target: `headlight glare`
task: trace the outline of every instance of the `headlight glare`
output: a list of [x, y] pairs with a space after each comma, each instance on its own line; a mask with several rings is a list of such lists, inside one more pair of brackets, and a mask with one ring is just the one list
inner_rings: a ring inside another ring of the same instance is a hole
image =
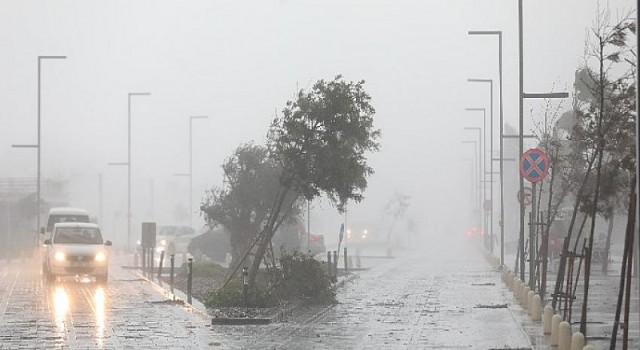
[[55, 253], [54, 257], [56, 261], [65, 261], [65, 254], [62, 252], [59, 251]]
[[95, 257], [95, 261], [100, 262], [102, 262], [106, 261], [106, 254], [103, 252], [98, 252]]

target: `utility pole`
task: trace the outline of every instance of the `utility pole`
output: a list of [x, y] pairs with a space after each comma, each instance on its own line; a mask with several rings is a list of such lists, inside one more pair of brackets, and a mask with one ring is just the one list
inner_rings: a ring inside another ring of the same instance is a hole
[[[499, 47], [498, 63], [499, 69], [499, 107], [500, 139], [500, 155], [499, 159], [500, 165], [500, 236], [501, 244], [500, 259], [501, 265], [504, 265], [504, 167], [503, 160], [504, 162], [503, 145], [504, 132], [503, 111], [503, 98], [502, 59], [502, 31], [469, 31], [468, 35], [493, 35], [498, 37]], [[491, 195], [491, 196], [493, 200], [493, 195]]]

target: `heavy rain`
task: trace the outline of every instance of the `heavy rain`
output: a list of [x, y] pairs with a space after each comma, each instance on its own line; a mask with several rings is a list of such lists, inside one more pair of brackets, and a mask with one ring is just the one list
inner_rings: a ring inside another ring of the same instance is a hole
[[640, 349], [640, 232], [637, 216], [638, 72], [637, 1], [625, 0], [447, 0], [339, 0], [185, 1], [152, 0], [78, 1], [0, 0], [0, 331], [0, 349]]

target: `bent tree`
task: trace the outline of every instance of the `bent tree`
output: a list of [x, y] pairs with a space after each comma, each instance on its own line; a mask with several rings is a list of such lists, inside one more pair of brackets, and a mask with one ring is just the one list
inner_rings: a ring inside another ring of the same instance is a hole
[[275, 232], [286, 215], [301, 197], [310, 200], [324, 194], [342, 212], [346, 203], [350, 200], [357, 202], [363, 200], [363, 193], [367, 186], [367, 178], [374, 172], [367, 162], [366, 153], [379, 151], [380, 130], [374, 128], [373, 117], [375, 110], [371, 103], [371, 98], [364, 89], [364, 81], [354, 82], [346, 81], [338, 75], [333, 81], [318, 80], [308, 92], [300, 90], [295, 101], [288, 101], [280, 116], [275, 117], [269, 130], [267, 145], [270, 157], [280, 166], [282, 172], [279, 178], [277, 191], [268, 216], [254, 244], [257, 248], [249, 273], [249, 285], [253, 286], [259, 268]]

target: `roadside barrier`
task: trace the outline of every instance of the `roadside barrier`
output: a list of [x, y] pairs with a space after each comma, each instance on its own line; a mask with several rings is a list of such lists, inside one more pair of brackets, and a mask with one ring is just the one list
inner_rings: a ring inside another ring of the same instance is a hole
[[161, 281], [161, 277], [163, 268], [164, 252], [165, 254], [164, 250], [162, 251], [161, 251], [159, 263], [157, 277], [159, 281]]
[[571, 344], [571, 327], [569, 323], [565, 321], [559, 323], [558, 342], [558, 350], [570, 350]]
[[532, 301], [530, 307], [530, 311], [531, 317], [533, 321], [540, 321], [541, 319], [542, 308], [541, 305], [541, 299], [539, 295], [535, 294], [532, 299]]
[[170, 293], [172, 294], [173, 298], [174, 302], [175, 300], [174, 287], [174, 276], [175, 258], [175, 254], [170, 254]]
[[583, 350], [584, 347], [585, 349], [585, 339], [584, 335], [580, 332], [575, 332], [572, 337], [571, 342], [571, 350]]
[[559, 325], [561, 321], [562, 323], [562, 318], [560, 315], [556, 314], [552, 316], [552, 325], [551, 334], [550, 345], [553, 346], [557, 346], [559, 342]]
[[245, 307], [249, 308], [248, 288], [248, 283], [249, 285], [248, 278], [248, 267], [244, 266], [242, 270], [243, 278], [243, 288], [242, 286], [243, 301], [245, 305]]
[[[570, 323], [563, 320], [562, 315], [556, 314], [551, 305], [543, 305], [541, 297], [529, 288], [527, 283], [521, 280], [516, 273], [510, 270], [505, 266], [502, 266], [501, 278], [507, 287], [513, 294], [516, 300], [521, 304], [523, 308], [530, 316], [532, 321], [537, 322], [542, 322], [543, 334], [550, 334], [550, 345], [559, 350], [596, 350], [592, 345], [586, 345], [586, 339], [582, 333], [578, 332], [572, 333]], [[499, 260], [484, 252], [487, 262], [492, 265], [499, 264]]]
[[533, 296], [536, 294], [532, 291], [530, 289], [527, 293], [527, 312], [528, 310], [529, 314], [532, 314], [533, 304]]
[[546, 305], [544, 308], [543, 326], [543, 330], [544, 334], [549, 334], [551, 333], [552, 325], [552, 319], [554, 312], [553, 308], [549, 305]]
[[188, 258], [188, 268], [187, 289], [187, 302], [188, 304], [192, 304], [192, 278], [193, 258]]

